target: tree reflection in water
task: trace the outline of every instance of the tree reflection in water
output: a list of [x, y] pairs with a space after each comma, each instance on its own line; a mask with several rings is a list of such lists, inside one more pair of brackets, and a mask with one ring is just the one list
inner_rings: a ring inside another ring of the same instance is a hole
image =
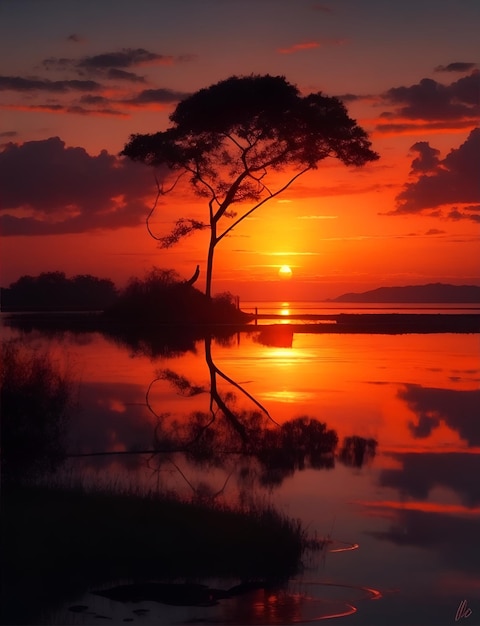
[[[193, 491], [194, 498], [213, 499], [224, 493], [227, 484], [233, 475], [240, 492], [240, 500], [245, 501], [257, 486], [270, 488], [279, 487], [287, 477], [306, 469], [333, 469], [336, 459], [345, 465], [360, 468], [375, 457], [377, 441], [357, 436], [346, 437], [339, 452], [337, 450], [339, 439], [336, 431], [327, 427], [326, 423], [307, 415], [296, 417], [281, 424], [277, 423], [262, 404], [216, 365], [212, 353], [212, 338], [209, 334], [204, 341], [206, 362], [209, 372], [209, 386], [198, 385], [170, 369], [159, 370], [155, 379], [150, 383], [146, 396], [147, 406], [156, 419], [152, 452], [147, 465], [156, 473], [168, 465], [173, 466]], [[150, 400], [150, 393], [155, 383], [165, 380], [185, 397], [209, 393], [209, 411], [193, 411], [183, 420], [174, 419], [168, 414], [156, 412]], [[193, 484], [181, 467], [181, 459], [197, 469], [215, 469], [224, 471], [227, 475], [223, 486], [215, 489], [203, 482]], [[237, 402], [239, 394], [253, 404], [253, 409], [238, 408]], [[231, 389], [226, 391], [220, 389], [220, 380], [226, 382]]]
[[[375, 457], [377, 441], [356, 435], [345, 437], [340, 448], [337, 432], [314, 417], [303, 415], [279, 425], [263, 405], [238, 383], [222, 371], [215, 362], [212, 352], [213, 338], [218, 344], [229, 345], [235, 336], [239, 337], [239, 329], [229, 325], [218, 326], [208, 332], [204, 326], [159, 326], [155, 329], [139, 324], [102, 324], [98, 329], [116, 343], [128, 348], [133, 355], [145, 355], [153, 359], [179, 356], [187, 352], [196, 352], [199, 339], [204, 341], [205, 360], [209, 371], [209, 385], [197, 385], [182, 375], [169, 369], [161, 369], [150, 383], [146, 393], [146, 405], [155, 418], [152, 447], [147, 450], [130, 449], [123, 452], [96, 452], [95, 456], [149, 454], [148, 466], [157, 473], [167, 465], [173, 466], [189, 486], [196, 497], [215, 497], [221, 493], [233, 475], [242, 493], [252, 492], [256, 486], [272, 488], [280, 486], [287, 477], [306, 469], [332, 469], [337, 461], [354, 468], [360, 468]], [[166, 381], [185, 397], [209, 394], [208, 411], [195, 411], [181, 418], [157, 412], [150, 399], [152, 389], [158, 381]], [[11, 324], [28, 331], [29, 324], [38, 325], [43, 333], [61, 336], [67, 331], [76, 333], [91, 332], [90, 325], [67, 318], [61, 318], [63, 326], [56, 320], [53, 328], [45, 327], [45, 318], [35, 319], [26, 322], [24, 318], [13, 319]], [[179, 465], [182, 458], [197, 469], [216, 469], [227, 473], [222, 489], [214, 489], [205, 484], [196, 487]], [[292, 346], [292, 329], [283, 324], [264, 328], [252, 327], [251, 332], [255, 332], [254, 340], [268, 346]], [[254, 409], [240, 408], [238, 398], [246, 400]], [[227, 390], [219, 388], [221, 384], [228, 385]], [[87, 453], [70, 456], [91, 456]]]

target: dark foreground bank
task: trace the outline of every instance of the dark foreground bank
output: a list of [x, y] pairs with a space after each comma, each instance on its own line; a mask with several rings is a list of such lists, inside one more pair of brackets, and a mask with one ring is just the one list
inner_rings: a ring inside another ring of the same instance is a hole
[[[41, 624], [41, 614], [64, 600], [75, 599], [79, 594], [122, 581], [143, 585], [153, 581], [167, 583], [197, 580], [207, 577], [237, 579], [244, 583], [279, 584], [297, 572], [307, 543], [305, 533], [298, 522], [287, 518], [269, 508], [245, 511], [215, 505], [180, 501], [176, 498], [102, 492], [86, 492], [80, 489], [12, 486], [2, 490], [2, 585], [1, 624]], [[162, 586], [162, 592], [191, 593], [190, 587], [174, 586]], [[183, 601], [188, 604], [189, 598], [185, 594]]]

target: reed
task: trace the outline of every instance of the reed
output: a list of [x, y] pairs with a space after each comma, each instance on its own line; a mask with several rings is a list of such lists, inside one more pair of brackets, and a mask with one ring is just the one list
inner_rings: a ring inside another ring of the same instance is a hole
[[27, 599], [30, 607], [54, 605], [56, 600], [87, 591], [99, 585], [125, 580], [137, 582], [153, 580], [198, 580], [208, 577], [236, 578], [242, 581], [263, 580], [280, 582], [295, 574], [301, 566], [302, 553], [307, 546], [306, 534], [299, 521], [289, 519], [268, 506], [246, 510], [215, 504], [183, 501], [171, 496], [99, 490], [89, 492], [82, 488], [66, 488], [23, 484], [8, 487], [2, 491], [2, 623], [15, 623], [20, 609]]

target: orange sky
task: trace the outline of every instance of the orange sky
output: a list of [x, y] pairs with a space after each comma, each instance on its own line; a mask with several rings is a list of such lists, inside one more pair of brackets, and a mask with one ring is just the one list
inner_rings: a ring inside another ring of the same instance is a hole
[[[214, 272], [214, 292], [229, 290], [245, 299], [322, 299], [383, 286], [444, 282], [480, 285], [479, 256], [480, 189], [476, 164], [480, 156], [478, 47], [479, 4], [466, 2], [459, 12], [456, 0], [386, 3], [370, 0], [360, 3], [263, 0], [246, 12], [241, 0], [178, 3], [172, 0], [156, 4], [144, 0], [100, 3], [66, 1], [50, 4], [22, 1], [3, 4], [0, 32], [4, 53], [0, 58], [0, 166], [1, 286], [7, 286], [22, 275], [62, 269], [69, 275], [87, 273], [111, 278], [119, 284], [153, 267], [172, 268], [188, 278], [199, 263], [204, 277], [206, 233], [197, 234], [168, 250], [159, 250], [143, 224], [156, 192], [151, 170], [123, 161], [117, 156], [131, 133], [163, 131], [177, 102], [190, 93], [234, 74], [266, 73], [284, 75], [305, 94], [319, 91], [342, 98], [352, 116], [369, 134], [380, 160], [357, 170], [326, 161], [232, 231], [218, 246]], [[166, 234], [177, 217], [205, 217], [205, 207], [185, 189], [166, 197], [153, 222], [159, 234]], [[279, 280], [277, 270], [285, 263], [292, 268], [292, 280]]]

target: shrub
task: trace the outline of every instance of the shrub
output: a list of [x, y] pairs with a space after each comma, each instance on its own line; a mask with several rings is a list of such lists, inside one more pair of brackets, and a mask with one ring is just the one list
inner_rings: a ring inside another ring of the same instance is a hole
[[56, 365], [48, 353], [29, 348], [17, 341], [4, 341], [1, 346], [1, 405], [2, 409], [1, 432], [2, 453], [1, 457], [2, 481], [17, 481], [54, 471], [62, 462], [65, 454], [64, 443], [67, 422], [73, 405], [73, 383], [69, 376]]

